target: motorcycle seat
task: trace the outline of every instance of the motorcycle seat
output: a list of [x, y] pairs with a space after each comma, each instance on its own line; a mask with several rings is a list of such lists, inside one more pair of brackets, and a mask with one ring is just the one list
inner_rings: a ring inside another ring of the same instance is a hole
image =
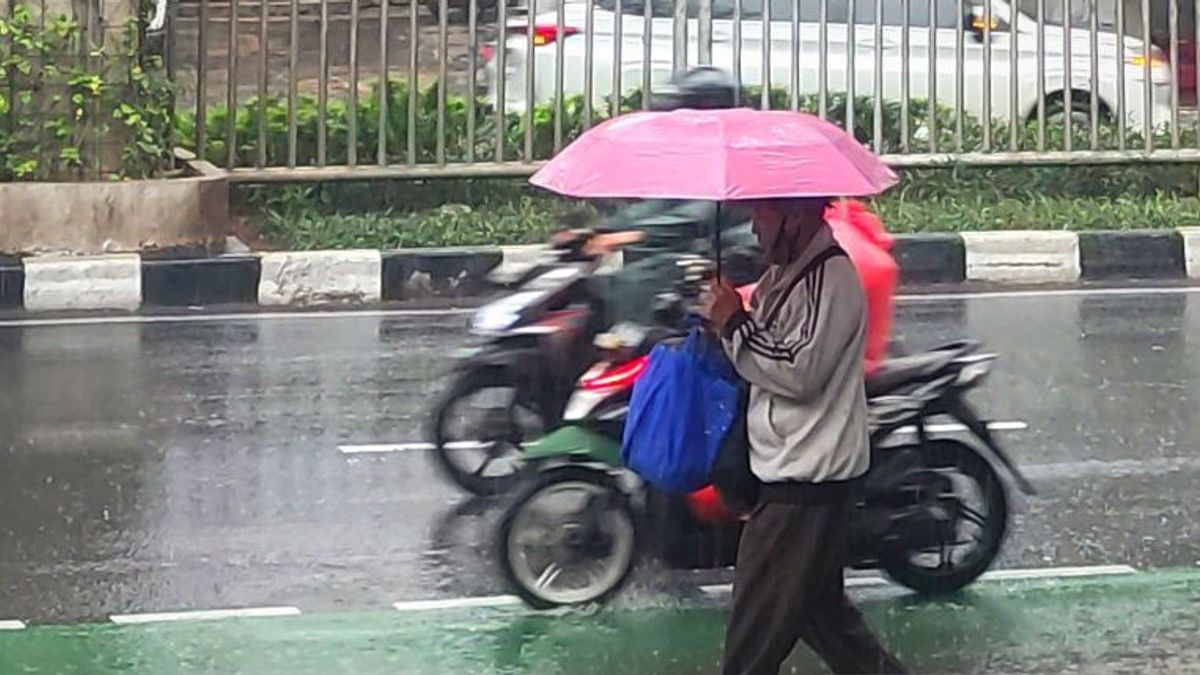
[[894, 392], [908, 385], [917, 384], [931, 380], [941, 373], [949, 364], [978, 348], [978, 343], [962, 341], [947, 344], [923, 353], [895, 358], [884, 361], [866, 381], [866, 394], [871, 398]]

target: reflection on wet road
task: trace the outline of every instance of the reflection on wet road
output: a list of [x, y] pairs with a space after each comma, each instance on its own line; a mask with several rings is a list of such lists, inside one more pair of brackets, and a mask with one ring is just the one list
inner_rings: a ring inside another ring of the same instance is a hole
[[[421, 442], [426, 415], [456, 348], [466, 343], [464, 316], [335, 316], [223, 319], [218, 321], [17, 326], [0, 326], [0, 517], [0, 619], [66, 622], [103, 619], [111, 614], [253, 606], [301, 606], [307, 611], [382, 609], [407, 599], [502, 593], [488, 563], [489, 504], [469, 502], [436, 475], [421, 450], [347, 456], [338, 445]], [[1125, 564], [1146, 568], [1195, 565], [1200, 559], [1194, 486], [1200, 475], [1200, 432], [1188, 420], [1200, 399], [1200, 293], [966, 298], [908, 302], [899, 308], [898, 329], [910, 350], [965, 336], [981, 339], [1002, 358], [975, 402], [993, 419], [1024, 421], [1030, 429], [1002, 435], [1007, 446], [1032, 477], [1040, 495], [1020, 501], [1002, 567]], [[677, 582], [651, 573], [642, 585], [652, 589]]]

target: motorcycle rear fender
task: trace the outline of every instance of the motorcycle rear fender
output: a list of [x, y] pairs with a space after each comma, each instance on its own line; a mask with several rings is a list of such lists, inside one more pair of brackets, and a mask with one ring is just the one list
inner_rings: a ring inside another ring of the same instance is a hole
[[614, 440], [592, 431], [575, 425], [567, 425], [556, 430], [525, 447], [524, 453], [527, 461], [534, 462], [555, 458], [593, 460], [610, 467], [618, 467], [622, 464], [620, 444]]

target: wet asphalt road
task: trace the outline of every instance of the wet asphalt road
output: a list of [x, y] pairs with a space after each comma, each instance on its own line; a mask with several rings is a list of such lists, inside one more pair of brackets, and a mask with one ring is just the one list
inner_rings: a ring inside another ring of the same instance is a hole
[[[465, 316], [328, 315], [92, 325], [0, 325], [0, 571], [0, 616], [37, 621], [97, 620], [109, 614], [262, 605], [297, 605], [309, 610], [383, 608], [398, 600], [498, 593], [484, 546], [491, 513], [468, 503], [436, 474], [421, 451], [350, 457], [337, 451], [338, 444], [421, 441], [426, 411], [440, 389], [454, 349], [466, 343]], [[991, 419], [1027, 421], [1030, 430], [1004, 434], [1005, 445], [1029, 471], [1041, 494], [1021, 500], [1002, 567], [1124, 563], [1146, 568], [1200, 565], [1195, 486], [1200, 475], [1200, 434], [1188, 420], [1200, 396], [1200, 292], [1132, 294], [962, 298], [906, 302], [899, 307], [897, 329], [910, 350], [965, 336], [982, 339], [1003, 358], [976, 401]]]

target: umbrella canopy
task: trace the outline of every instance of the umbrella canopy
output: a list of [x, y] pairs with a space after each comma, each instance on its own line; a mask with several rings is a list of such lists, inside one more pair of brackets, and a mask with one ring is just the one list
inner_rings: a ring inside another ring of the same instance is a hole
[[648, 198], [726, 201], [787, 198], [877, 195], [897, 182], [897, 175], [841, 128], [810, 115], [786, 111], [758, 111], [741, 108], [731, 109], [633, 113], [612, 119], [588, 131], [546, 164], [531, 179], [531, 183], [560, 194], [580, 198]]

